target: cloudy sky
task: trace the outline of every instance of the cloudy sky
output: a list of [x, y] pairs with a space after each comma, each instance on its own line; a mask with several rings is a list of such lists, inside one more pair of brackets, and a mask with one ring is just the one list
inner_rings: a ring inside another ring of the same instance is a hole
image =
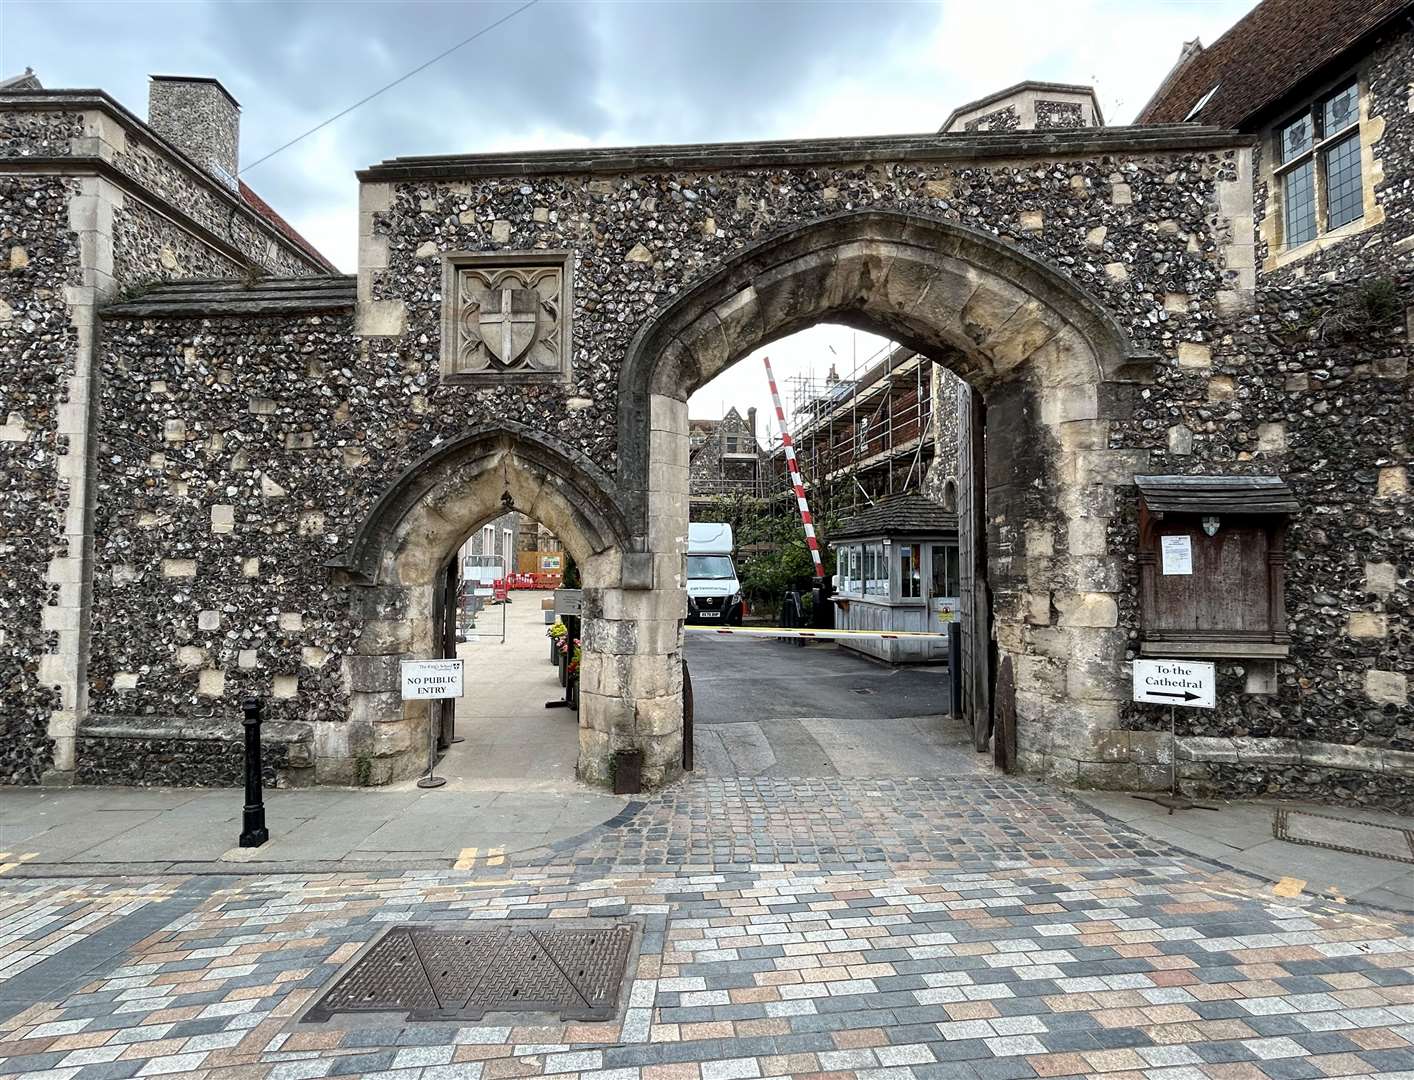
[[[1096, 85], [1108, 123], [1128, 122], [1175, 61], [1183, 41], [1196, 36], [1209, 44], [1253, 5], [1254, 0], [945, 0], [936, 2], [540, 2], [321, 131], [247, 171], [243, 177], [341, 268], [356, 268], [356, 169], [393, 156], [534, 148], [858, 135], [936, 130], [951, 108], [1026, 77]], [[521, 5], [525, 2], [174, 0], [166, 2], [0, 0], [0, 76], [32, 66], [47, 87], [100, 87], [145, 116], [148, 73], [216, 76], [242, 104], [242, 168]], [[761, 408], [756, 364], [740, 364], [694, 404], [694, 416], [721, 412], [709, 402], [748, 397]], [[778, 377], [786, 378], [829, 343], [846, 356], [853, 348], [849, 333], [830, 330], [791, 350], [778, 343]]]

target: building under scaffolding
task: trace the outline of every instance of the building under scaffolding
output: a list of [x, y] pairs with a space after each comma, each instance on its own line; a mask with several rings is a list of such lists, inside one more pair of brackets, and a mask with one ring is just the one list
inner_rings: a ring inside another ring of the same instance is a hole
[[[827, 530], [831, 522], [892, 495], [923, 491], [945, 503], [956, 461], [955, 439], [958, 393], [965, 385], [950, 373], [908, 349], [893, 343], [856, 363], [843, 377], [832, 363], [827, 374], [789, 378], [783, 388], [792, 437], [815, 520]], [[755, 512], [776, 514], [787, 504], [794, 510], [789, 479], [775, 424], [767, 448], [758, 449], [754, 409], [744, 418], [733, 408], [723, 421], [693, 421], [690, 487], [693, 519], [704, 520]], [[935, 460], [942, 466], [930, 475]]]
[[892, 344], [859, 364], [843, 378], [833, 364], [825, 377], [797, 376], [789, 381], [792, 437], [807, 486], [831, 491], [834, 511], [919, 489], [935, 454], [936, 377], [952, 378], [911, 350]]

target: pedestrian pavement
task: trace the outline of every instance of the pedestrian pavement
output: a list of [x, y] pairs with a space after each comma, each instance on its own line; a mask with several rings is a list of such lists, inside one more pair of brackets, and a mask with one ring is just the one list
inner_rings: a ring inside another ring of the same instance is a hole
[[465, 696], [456, 703], [455, 732], [465, 740], [450, 747], [437, 765], [437, 773], [455, 787], [523, 792], [580, 792], [587, 790], [574, 778], [579, 746], [577, 713], [567, 708], [546, 708], [546, 703], [565, 699], [557, 668], [552, 664], [541, 601], [552, 594], [544, 591], [514, 591], [508, 604], [490, 606], [478, 616], [475, 631], [456, 650], [465, 665]]
[[19, 861], [28, 871], [93, 873], [203, 869], [229, 872], [244, 865], [314, 868], [367, 865], [443, 867], [459, 860], [501, 860], [571, 839], [622, 813], [627, 800], [596, 791], [503, 791], [451, 786], [424, 791], [410, 786], [410, 790], [273, 790], [266, 793], [265, 817], [271, 840], [256, 849], [237, 845], [243, 826], [243, 793], [234, 789], [5, 789], [0, 795], [0, 864]]
[[[1287, 888], [1403, 912], [1414, 912], [1414, 819], [1357, 806], [1335, 807], [1291, 801], [1252, 800], [1248, 801], [1201, 800], [1198, 807], [1170, 813], [1165, 807], [1139, 797], [1114, 792], [1078, 792], [1081, 802], [1164, 844], [1258, 877], [1281, 883]], [[1350, 822], [1359, 826], [1328, 838], [1369, 845], [1380, 857], [1291, 842], [1275, 836], [1277, 814], [1305, 815], [1323, 822]]]
[[[9, 880], [0, 888], [0, 985], [0, 1075], [112, 1080], [151, 1075], [281, 1080], [354, 1074], [410, 1080], [551, 1076], [598, 1080], [723, 1080], [793, 1076], [958, 1078], [1105, 1077], [1117, 1080], [1271, 1080], [1414, 1076], [1414, 925], [1308, 897], [1280, 898], [1170, 857], [1133, 857], [1044, 865], [1025, 858], [950, 870], [855, 864], [828, 871], [770, 864], [670, 873], [623, 869], [601, 878], [543, 870], [506, 880], [479, 880], [455, 871], [277, 876], [180, 883], [163, 895], [140, 883]], [[606, 919], [635, 922], [642, 930], [615, 1020], [593, 1024], [507, 1011], [474, 1023], [409, 1022], [392, 1013], [312, 1024], [301, 1017], [320, 991], [383, 930], [392, 926], [490, 925], [506, 916], [522, 920]], [[124, 939], [82, 953], [86, 918], [119, 903], [155, 912]]]
[[119, 872], [286, 867], [498, 865], [529, 852], [546, 853], [624, 812], [627, 800], [580, 783], [573, 773], [579, 738], [575, 712], [544, 707], [546, 701], [564, 698], [555, 667], [551, 665], [540, 601], [544, 593], [518, 592], [504, 610], [507, 639], [501, 642], [502, 609], [483, 612], [475, 639], [458, 646], [466, 665], [466, 696], [456, 703], [456, 732], [462, 739], [447, 750], [435, 767], [445, 786], [422, 790], [412, 779], [380, 789], [270, 789], [264, 794], [270, 841], [258, 848], [239, 848], [245, 796], [240, 789], [0, 789], [0, 854], [34, 872]]

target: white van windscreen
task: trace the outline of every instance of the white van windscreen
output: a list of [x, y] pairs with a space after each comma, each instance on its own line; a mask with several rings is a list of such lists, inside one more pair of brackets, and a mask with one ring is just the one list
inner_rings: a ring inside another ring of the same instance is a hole
[[707, 580], [727, 580], [735, 578], [735, 571], [730, 557], [723, 555], [688, 555], [687, 560], [687, 575], [688, 579]]

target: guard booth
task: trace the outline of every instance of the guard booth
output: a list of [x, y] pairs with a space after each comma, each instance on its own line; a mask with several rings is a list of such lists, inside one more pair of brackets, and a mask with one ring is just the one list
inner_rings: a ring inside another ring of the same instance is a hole
[[836, 555], [835, 626], [844, 629], [925, 632], [937, 632], [937, 639], [839, 639], [842, 645], [891, 663], [941, 662], [948, 659], [948, 637], [956, 623], [959, 600], [959, 552], [957, 516], [920, 495], [903, 495], [881, 502], [846, 520], [831, 536], [830, 545]]

